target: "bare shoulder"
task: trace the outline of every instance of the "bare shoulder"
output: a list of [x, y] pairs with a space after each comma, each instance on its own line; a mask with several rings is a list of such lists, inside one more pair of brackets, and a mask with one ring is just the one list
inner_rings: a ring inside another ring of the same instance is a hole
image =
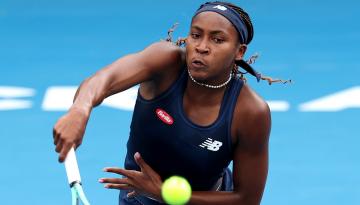
[[148, 73], [151, 77], [150, 80], [145, 81], [140, 84], [140, 93], [142, 97], [149, 100], [154, 98], [162, 93], [170, 87], [180, 74], [183, 67], [185, 63], [185, 50], [177, 46], [170, 42], [162, 41], [152, 44], [139, 53], [138, 54], [143, 66]]
[[[158, 41], [160, 42], [155, 42], [151, 44], [143, 50], [146, 51], [156, 52], [155, 51], [162, 53], [177, 53], [181, 52], [181, 48], [170, 42], [166, 41]], [[158, 52], [157, 54], [159, 54]]]
[[264, 115], [268, 115], [270, 112], [269, 107], [266, 101], [252, 89], [249, 85], [245, 84], [244, 85], [239, 95], [238, 100], [238, 105], [241, 105], [242, 109], [238, 110], [239, 111], [243, 113], [241, 114], [246, 114], [247, 117], [260, 117]]
[[164, 41], [159, 41], [161, 42], [156, 42], [150, 45], [140, 52], [138, 54], [142, 57], [140, 58], [145, 59], [144, 63], [145, 63], [147, 67], [151, 68], [157, 71], [160, 69], [165, 68], [171, 66], [171, 67], [183, 64], [184, 60], [184, 50], [170, 42]]
[[269, 107], [265, 100], [246, 84], [245, 83], [239, 95], [234, 113], [233, 126], [237, 127], [235, 128], [235, 134], [237, 142], [241, 141], [243, 145], [259, 146], [267, 143], [270, 132], [271, 126], [271, 116]]

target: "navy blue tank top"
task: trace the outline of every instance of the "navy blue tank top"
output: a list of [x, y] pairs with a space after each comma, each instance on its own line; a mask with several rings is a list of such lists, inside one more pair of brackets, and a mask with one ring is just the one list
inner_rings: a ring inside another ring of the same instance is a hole
[[164, 93], [152, 100], [146, 100], [138, 93], [131, 124], [130, 135], [127, 144], [127, 153], [125, 161], [125, 169], [140, 170], [133, 157], [135, 152], [139, 152], [145, 161], [160, 175], [163, 180], [173, 175], [179, 175], [185, 177], [191, 185], [194, 191], [205, 191], [210, 190], [222, 175], [224, 171], [228, 166], [232, 159], [233, 152], [231, 136], [231, 126], [232, 118], [238, 95], [243, 85], [243, 81], [237, 78], [233, 78], [230, 83], [224, 94], [218, 117], [210, 126], [200, 126], [189, 120], [185, 114], [183, 107], [183, 97], [188, 76], [185, 68], [177, 80]]

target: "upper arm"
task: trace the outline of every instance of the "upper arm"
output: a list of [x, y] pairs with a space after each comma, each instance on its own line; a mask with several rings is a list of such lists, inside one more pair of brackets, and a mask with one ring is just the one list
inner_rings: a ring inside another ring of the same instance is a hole
[[122, 91], [129, 88], [134, 85], [147, 81], [151, 80], [159, 73], [163, 72], [171, 67], [176, 67], [181, 64], [183, 56], [180, 48], [168, 42], [156, 42], [143, 50], [137, 53], [131, 54], [123, 57], [117, 60], [103, 69], [97, 72], [95, 76], [106, 81], [107, 91], [106, 96]]
[[243, 120], [239, 124], [239, 130], [237, 138], [238, 140], [234, 152], [233, 164], [234, 182], [234, 191], [238, 193], [242, 199], [247, 204], [260, 204], [266, 181], [268, 169], [268, 145], [271, 123], [271, 117], [269, 108], [265, 101], [255, 99], [248, 108], [249, 108], [247, 112], [242, 114], [247, 116], [242, 116]]

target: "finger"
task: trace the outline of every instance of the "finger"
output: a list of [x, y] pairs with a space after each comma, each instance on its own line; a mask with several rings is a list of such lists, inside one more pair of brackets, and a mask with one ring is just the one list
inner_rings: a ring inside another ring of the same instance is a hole
[[53, 135], [54, 145], [56, 145], [59, 137], [57, 134], [55, 127], [53, 129]]
[[135, 189], [130, 185], [126, 184], [108, 184], [104, 185], [105, 188], [112, 189], [116, 189], [127, 190], [131, 190]]
[[55, 151], [58, 153], [60, 153], [60, 152], [62, 149], [63, 145], [63, 141], [60, 139], [59, 139], [56, 145]]
[[59, 135], [55, 135], [57, 136], [54, 136], [54, 145], [57, 145], [59, 140]]
[[64, 142], [61, 150], [59, 156], [59, 162], [63, 162], [65, 159], [67, 155], [67, 154], [72, 147], [73, 147], [73, 143], [68, 143]]
[[128, 170], [120, 168], [114, 167], [107, 167], [103, 169], [105, 172], [109, 172], [119, 174], [125, 176], [129, 178], [133, 178], [135, 175], [137, 171], [132, 170]]
[[130, 192], [127, 194], [128, 199], [129, 198], [131, 198], [136, 196], [137, 195], [138, 195], [136, 191], [135, 190]]
[[82, 143], [82, 139], [77, 141], [76, 140], [75, 147], [75, 151]]
[[53, 128], [53, 135], [54, 145], [57, 145], [59, 141], [60, 137], [60, 133], [56, 130], [59, 130], [56, 128], [56, 124]]
[[54, 133], [56, 134], [54, 138], [54, 143], [56, 146], [59, 142], [61, 138], [60, 135], [61, 137], [60, 133]]
[[131, 184], [129, 179], [127, 178], [103, 178], [99, 179], [100, 184], [101, 183], [105, 183], [120, 184]]
[[152, 168], [144, 161], [139, 152], [136, 152], [134, 155], [135, 162], [138, 164], [141, 169], [141, 171], [149, 171], [151, 170], [152, 172]]

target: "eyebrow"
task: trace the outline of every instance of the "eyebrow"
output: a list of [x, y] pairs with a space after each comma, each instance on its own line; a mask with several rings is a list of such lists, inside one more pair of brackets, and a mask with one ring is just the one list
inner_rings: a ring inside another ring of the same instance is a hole
[[[211, 29], [210, 34], [223, 34], [228, 35], [228, 33], [223, 31], [224, 30], [212, 30]], [[201, 27], [194, 25], [190, 27], [192, 28], [190, 29], [196, 29], [202, 31], [204, 31]]]

